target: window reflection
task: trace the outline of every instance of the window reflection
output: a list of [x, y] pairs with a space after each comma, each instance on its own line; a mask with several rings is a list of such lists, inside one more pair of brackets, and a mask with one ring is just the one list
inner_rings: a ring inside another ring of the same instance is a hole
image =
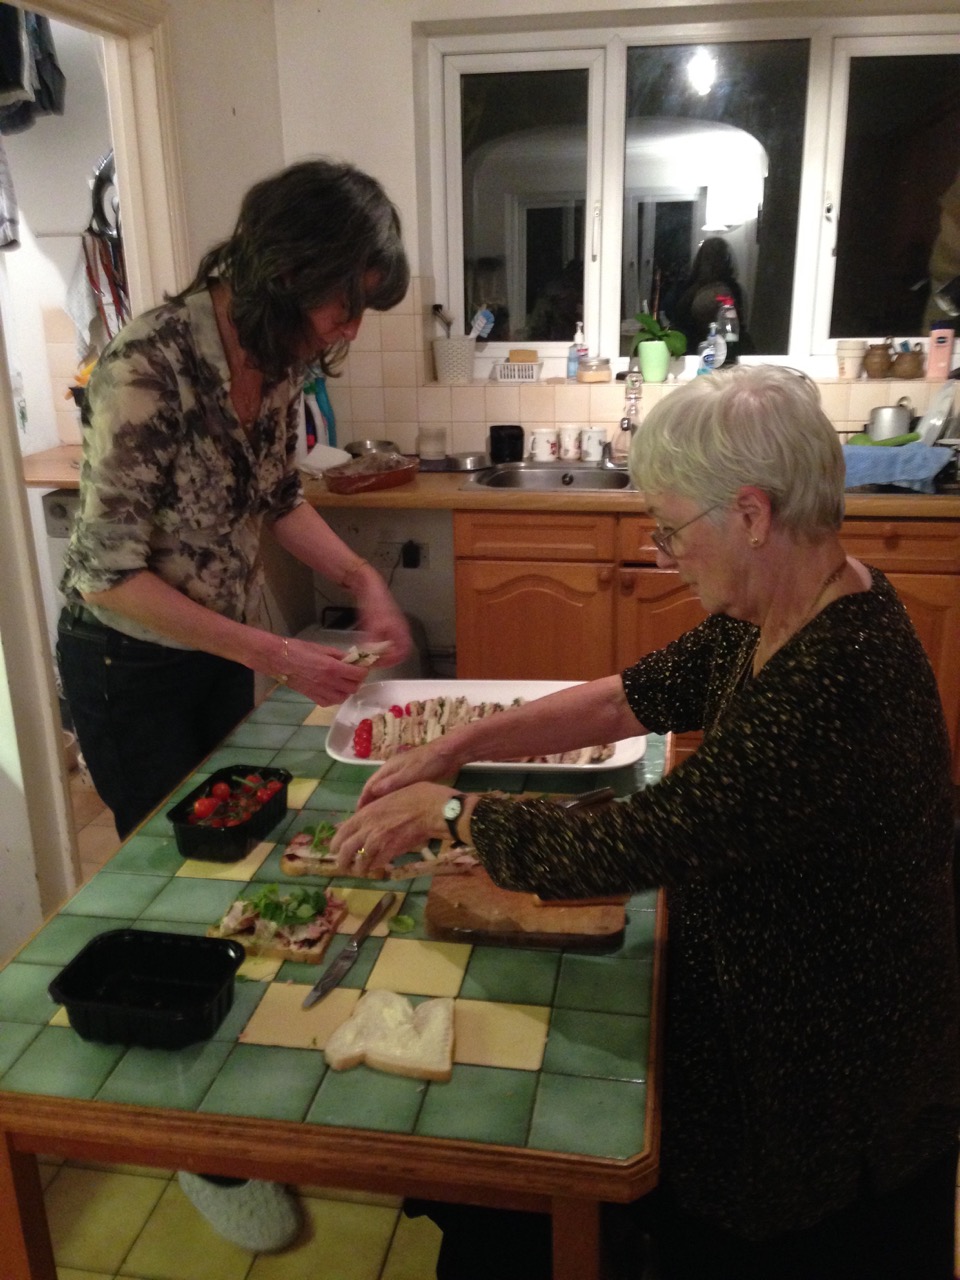
[[760, 353], [780, 354], [788, 350], [809, 49], [806, 41], [767, 41], [693, 46], [631, 47], [627, 56], [624, 258], [621, 314], [627, 347], [633, 314], [647, 302], [674, 322], [683, 298], [689, 350], [695, 350], [700, 326], [693, 323], [691, 289], [711, 282], [694, 279], [694, 261], [703, 242], [720, 238], [727, 248], [753, 347]]
[[960, 270], [960, 58], [954, 54], [851, 58], [842, 186], [836, 245], [836, 268], [830, 337], [928, 333], [930, 322], [945, 318], [946, 313], [931, 302], [931, 274], [934, 292]]
[[464, 313], [467, 321], [483, 305], [496, 317], [490, 341], [516, 338], [572, 340], [577, 320], [582, 318], [588, 71], [581, 69], [463, 75], [461, 80], [464, 264]]

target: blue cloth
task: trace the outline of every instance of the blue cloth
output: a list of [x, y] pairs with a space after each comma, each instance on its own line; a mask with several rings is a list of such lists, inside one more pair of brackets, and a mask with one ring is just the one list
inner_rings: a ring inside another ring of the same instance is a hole
[[845, 445], [843, 450], [846, 466], [846, 489], [871, 484], [890, 484], [922, 493], [935, 492], [934, 478], [953, 458], [950, 450], [929, 446], [918, 441], [907, 445], [886, 447], [881, 446]]

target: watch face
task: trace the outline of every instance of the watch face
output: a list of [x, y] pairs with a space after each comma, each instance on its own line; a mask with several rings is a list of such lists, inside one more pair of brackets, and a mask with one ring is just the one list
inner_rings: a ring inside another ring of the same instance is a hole
[[443, 815], [445, 819], [450, 820], [456, 819], [462, 813], [463, 803], [461, 797], [453, 796], [445, 804], [443, 810]]

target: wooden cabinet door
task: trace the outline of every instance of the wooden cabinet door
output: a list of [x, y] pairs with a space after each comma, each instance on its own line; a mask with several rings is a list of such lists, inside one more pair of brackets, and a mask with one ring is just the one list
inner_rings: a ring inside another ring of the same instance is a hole
[[661, 648], [695, 626], [707, 616], [699, 600], [686, 584], [682, 582], [675, 571], [643, 567], [622, 567], [617, 570], [616, 656], [619, 669], [630, 665], [646, 654]]
[[960, 577], [942, 574], [889, 573], [888, 577], [908, 612], [936, 675], [948, 728], [954, 760], [954, 781], [960, 784], [960, 663]]
[[462, 679], [509, 679], [588, 680], [616, 671], [612, 603], [614, 572], [612, 564], [524, 561], [458, 560], [455, 567], [457, 608], [456, 619], [457, 676]]

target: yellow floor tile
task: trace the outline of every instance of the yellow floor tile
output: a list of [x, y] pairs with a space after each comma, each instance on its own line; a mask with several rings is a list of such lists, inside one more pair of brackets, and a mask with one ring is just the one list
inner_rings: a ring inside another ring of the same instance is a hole
[[409, 995], [440, 996], [456, 996], [459, 992], [472, 947], [461, 943], [433, 942], [387, 937], [367, 982], [368, 989], [383, 988]]
[[439, 1229], [428, 1217], [407, 1218], [401, 1214], [385, 1267], [381, 1275], [381, 1280], [427, 1280], [435, 1275], [436, 1262], [442, 1237]]
[[533, 1071], [539, 1070], [543, 1059], [550, 1014], [548, 1007], [469, 1000], [458, 1000], [455, 1005], [454, 1061], [458, 1063]]
[[190, 1203], [175, 1180], [165, 1185], [163, 1195], [126, 1257], [122, 1270], [123, 1276], [148, 1277], [152, 1280], [246, 1280], [253, 1255], [221, 1238]]
[[121, 842], [113, 825], [106, 826], [88, 824], [77, 834], [78, 851], [81, 862], [101, 867], [119, 848]]
[[273, 983], [264, 995], [239, 1038], [244, 1043], [279, 1045], [287, 1047], [323, 1049], [334, 1030], [347, 1020], [362, 993], [356, 989], [340, 987], [333, 990], [321, 1001], [308, 1010], [302, 1009], [302, 1002], [308, 988], [298, 983]]
[[44, 1195], [55, 1256], [60, 1266], [115, 1275], [133, 1243], [152, 1212], [167, 1184], [158, 1179], [124, 1174], [63, 1167], [47, 1188]]
[[75, 825], [78, 831], [92, 822], [96, 821], [98, 825], [113, 825], [112, 813], [104, 804], [94, 789], [81, 781], [78, 775], [72, 775], [70, 782], [70, 796]]
[[257, 1256], [246, 1280], [320, 1280], [378, 1280], [391, 1243], [398, 1215], [396, 1209], [336, 1201], [304, 1199], [302, 1203], [305, 1220], [304, 1243], [281, 1254]]
[[57, 1280], [113, 1280], [113, 1276], [103, 1273], [96, 1273], [84, 1270], [83, 1271], [72, 1268], [65, 1268], [57, 1266]]

